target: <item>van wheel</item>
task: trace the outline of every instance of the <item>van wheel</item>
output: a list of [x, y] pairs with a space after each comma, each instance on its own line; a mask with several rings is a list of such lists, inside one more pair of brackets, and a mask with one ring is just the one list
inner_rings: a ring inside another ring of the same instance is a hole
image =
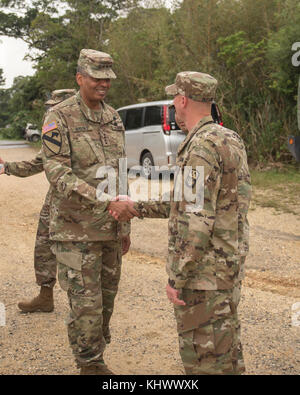
[[150, 178], [151, 176], [151, 167], [155, 165], [154, 164], [153, 158], [150, 152], [146, 152], [142, 157], [141, 163], [142, 167], [142, 172], [144, 177], [146, 178]]
[[40, 136], [36, 135], [35, 135], [31, 137], [31, 141], [34, 142], [38, 142], [40, 140]]

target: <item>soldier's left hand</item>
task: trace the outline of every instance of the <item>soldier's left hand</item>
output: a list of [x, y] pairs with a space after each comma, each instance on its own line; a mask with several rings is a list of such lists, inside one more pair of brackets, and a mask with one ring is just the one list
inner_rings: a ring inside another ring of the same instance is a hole
[[166, 290], [167, 296], [170, 302], [176, 305], [180, 305], [185, 306], [186, 304], [184, 301], [179, 299], [179, 290], [173, 288], [168, 284], [167, 283]]
[[127, 236], [123, 236], [121, 240], [122, 244], [122, 255], [125, 255], [128, 251], [130, 247], [131, 242], [130, 237], [128, 234]]

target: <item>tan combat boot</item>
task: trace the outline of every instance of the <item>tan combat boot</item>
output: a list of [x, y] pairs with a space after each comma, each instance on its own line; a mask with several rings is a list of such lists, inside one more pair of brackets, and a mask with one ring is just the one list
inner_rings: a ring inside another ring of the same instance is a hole
[[23, 301], [18, 304], [19, 309], [23, 311], [24, 312], [38, 312], [36, 311], [45, 312], [52, 312], [54, 309], [53, 292], [53, 288], [42, 286], [39, 295], [31, 300], [27, 302]]
[[114, 373], [104, 364], [100, 364], [98, 365], [82, 366], [80, 369], [80, 375], [114, 375]]

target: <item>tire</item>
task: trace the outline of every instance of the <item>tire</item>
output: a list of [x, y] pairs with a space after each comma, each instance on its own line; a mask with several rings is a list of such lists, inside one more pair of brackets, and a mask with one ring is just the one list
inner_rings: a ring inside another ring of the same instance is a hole
[[154, 166], [154, 163], [153, 158], [150, 152], [146, 152], [142, 157], [141, 161], [142, 171], [142, 175], [146, 178], [151, 178], [151, 166]]
[[40, 140], [40, 136], [36, 135], [34, 135], [31, 137], [31, 141], [34, 142], [38, 142]]

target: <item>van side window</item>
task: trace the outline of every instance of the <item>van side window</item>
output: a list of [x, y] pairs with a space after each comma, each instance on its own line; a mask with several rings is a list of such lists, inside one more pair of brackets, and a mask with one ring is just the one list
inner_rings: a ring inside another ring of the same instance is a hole
[[145, 117], [144, 126], [161, 125], [162, 121], [162, 111], [161, 113], [162, 107], [160, 106], [150, 106], [145, 108]]
[[126, 110], [122, 110], [118, 112], [121, 119], [124, 125], [125, 125], [126, 115]]
[[140, 128], [142, 126], [142, 122], [143, 108], [139, 108], [135, 109], [128, 109], [127, 112], [126, 116], [125, 129], [127, 130]]

